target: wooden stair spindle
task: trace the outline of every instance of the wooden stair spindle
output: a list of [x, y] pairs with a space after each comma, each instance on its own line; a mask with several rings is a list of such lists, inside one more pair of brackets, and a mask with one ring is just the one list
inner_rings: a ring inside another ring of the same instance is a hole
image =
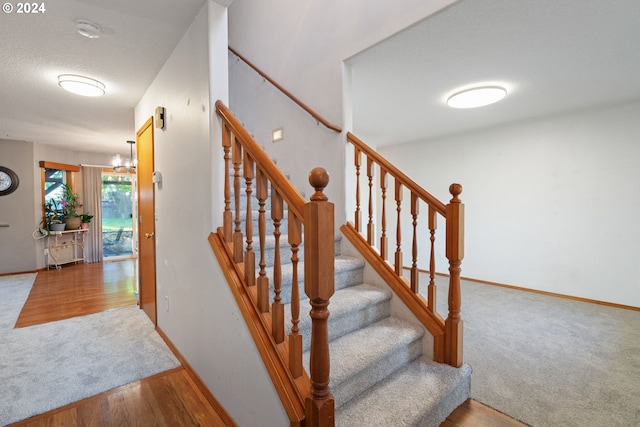
[[255, 253], [253, 250], [253, 233], [252, 210], [252, 199], [254, 171], [254, 160], [245, 152], [244, 165], [244, 173], [246, 189], [246, 219], [245, 223], [246, 237], [246, 250], [244, 256], [244, 262], [245, 280], [247, 286], [255, 286]]
[[273, 279], [274, 285], [274, 297], [272, 305], [272, 335], [277, 344], [284, 342], [284, 305], [281, 300], [282, 282], [282, 266], [280, 248], [280, 238], [281, 234], [280, 227], [284, 215], [283, 198], [272, 185], [271, 204], [271, 216], [273, 221], [274, 227], [275, 246], [274, 251]]
[[233, 235], [233, 240], [234, 260], [237, 264], [243, 262], [243, 237], [241, 229], [241, 221], [240, 208], [241, 204], [240, 189], [241, 187], [240, 170], [242, 162], [242, 147], [239, 141], [234, 136], [232, 144], [232, 159], [234, 170], [234, 185], [235, 207], [235, 217], [234, 219], [235, 227]]
[[417, 220], [419, 212], [419, 206], [418, 204], [419, 200], [416, 194], [412, 192], [411, 195], [411, 210], [413, 234], [412, 239], [412, 264], [410, 272], [410, 280], [411, 288], [414, 293], [419, 293], [419, 273], [417, 261], [418, 261], [418, 243], [417, 226], [418, 222]]
[[295, 216], [290, 214], [288, 221], [288, 240], [291, 247], [292, 279], [291, 302], [291, 321], [292, 325], [289, 337], [289, 367], [294, 378], [299, 378], [302, 374], [302, 361], [303, 337], [299, 333], [300, 311], [299, 278], [298, 277], [299, 247], [302, 241], [301, 221]]
[[367, 157], [367, 167], [368, 187], [369, 191], [368, 204], [368, 213], [367, 236], [367, 241], [370, 246], [374, 246], [375, 234], [375, 225], [373, 219], [374, 202], [373, 201], [373, 187], [374, 165], [373, 160], [369, 157]]
[[233, 222], [233, 215], [231, 209], [230, 166], [231, 136], [230, 131], [225, 122], [222, 122], [222, 143], [224, 154], [224, 201], [223, 224], [223, 233], [225, 241], [229, 244], [232, 240]]
[[258, 228], [260, 252], [259, 270], [257, 282], [257, 300], [258, 308], [262, 314], [269, 312], [269, 280], [266, 273], [265, 246], [266, 238], [266, 212], [265, 207], [268, 194], [268, 179], [259, 167], [256, 174], [256, 196], [258, 200], [259, 209], [258, 218]]
[[403, 256], [401, 246], [401, 214], [403, 194], [403, 187], [400, 181], [396, 179], [395, 182], [395, 196], [397, 216], [396, 233], [396, 240], [395, 263], [395, 273], [400, 277], [402, 277], [403, 271]]
[[433, 207], [429, 206], [428, 211], [428, 225], [430, 232], [430, 253], [429, 274], [428, 297], [428, 307], [431, 312], [436, 313], [436, 296], [435, 273], [435, 235], [437, 227], [437, 213]]
[[461, 304], [461, 290], [460, 286], [461, 264], [464, 254], [464, 206], [458, 197], [462, 191], [462, 185], [454, 183], [450, 186], [449, 190], [453, 197], [446, 207], [446, 256], [449, 261], [449, 270], [450, 274], [448, 302], [448, 316], [445, 322], [445, 353], [446, 363], [455, 367], [460, 367], [463, 362], [463, 322], [460, 316]]
[[388, 175], [386, 171], [381, 168], [380, 171], [380, 182], [382, 206], [381, 207], [381, 226], [380, 249], [380, 255], [383, 260], [387, 260], [388, 256], [388, 243], [386, 217], [386, 195], [388, 183]]
[[354, 217], [354, 224], [355, 228], [359, 233], [361, 230], [361, 221], [360, 198], [360, 179], [361, 157], [361, 151], [355, 146], [354, 153], [354, 163], [356, 171], [356, 176], [355, 180], [356, 184], [355, 194], [356, 206]]
[[310, 172], [309, 181], [315, 191], [310, 201], [304, 205], [305, 230], [305, 241], [304, 245], [305, 261], [304, 265], [305, 273], [304, 287], [312, 308], [310, 312], [312, 323], [310, 357], [310, 370], [311, 390], [305, 401], [306, 427], [331, 427], [335, 425], [334, 400], [329, 388], [330, 361], [329, 356], [329, 344], [327, 323], [329, 315], [329, 301], [334, 292], [334, 207], [323, 192], [329, 181], [328, 173], [323, 168], [315, 168]]

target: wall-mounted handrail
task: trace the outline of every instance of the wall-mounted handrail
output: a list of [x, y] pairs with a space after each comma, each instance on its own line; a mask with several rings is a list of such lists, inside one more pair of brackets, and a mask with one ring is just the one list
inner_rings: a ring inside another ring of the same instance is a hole
[[297, 104], [325, 127], [338, 133], [342, 133], [342, 128], [339, 126], [331, 123], [324, 118], [279, 84], [276, 82], [260, 69], [236, 51], [236, 50], [229, 46], [228, 49], [237, 57], [244, 62], [266, 80]]

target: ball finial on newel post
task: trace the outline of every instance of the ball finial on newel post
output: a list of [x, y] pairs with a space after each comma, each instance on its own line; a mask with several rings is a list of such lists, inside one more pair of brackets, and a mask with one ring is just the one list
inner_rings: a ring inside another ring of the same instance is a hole
[[450, 193], [453, 197], [450, 202], [451, 203], [461, 203], [461, 201], [458, 197], [461, 193], [463, 189], [461, 184], [455, 183], [454, 183], [450, 185], [449, 190]]
[[311, 196], [310, 201], [327, 201], [328, 197], [323, 193], [324, 188], [328, 185], [329, 179], [329, 174], [325, 169], [320, 167], [316, 167], [310, 171], [309, 176], [309, 182], [311, 186], [315, 189], [315, 193]]

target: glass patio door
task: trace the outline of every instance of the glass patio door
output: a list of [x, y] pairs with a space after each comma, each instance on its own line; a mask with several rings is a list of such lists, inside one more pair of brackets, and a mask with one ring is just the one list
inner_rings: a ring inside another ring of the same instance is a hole
[[137, 234], [135, 226], [136, 210], [136, 176], [131, 174], [111, 172], [104, 172], [102, 184], [102, 225], [103, 257], [107, 259], [130, 258], [137, 255]]

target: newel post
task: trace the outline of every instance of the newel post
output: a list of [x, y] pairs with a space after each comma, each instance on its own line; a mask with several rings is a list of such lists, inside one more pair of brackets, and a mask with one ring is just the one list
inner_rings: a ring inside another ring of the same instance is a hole
[[461, 304], [461, 293], [460, 284], [461, 264], [464, 257], [464, 206], [458, 197], [462, 191], [462, 185], [454, 183], [448, 188], [453, 197], [446, 207], [446, 256], [449, 261], [449, 268], [450, 276], [448, 301], [449, 309], [448, 316], [445, 322], [445, 363], [458, 368], [463, 362], [463, 321], [460, 316]]
[[322, 168], [314, 168], [309, 175], [309, 181], [315, 191], [310, 200], [304, 207], [304, 253], [305, 257], [304, 268], [304, 286], [311, 305], [310, 315], [312, 322], [310, 358], [310, 370], [311, 390], [305, 401], [306, 427], [334, 426], [334, 399], [329, 389], [329, 377], [330, 369], [328, 332], [327, 323], [329, 315], [328, 307], [330, 298], [334, 292], [334, 206], [323, 192], [329, 181], [329, 174]]

